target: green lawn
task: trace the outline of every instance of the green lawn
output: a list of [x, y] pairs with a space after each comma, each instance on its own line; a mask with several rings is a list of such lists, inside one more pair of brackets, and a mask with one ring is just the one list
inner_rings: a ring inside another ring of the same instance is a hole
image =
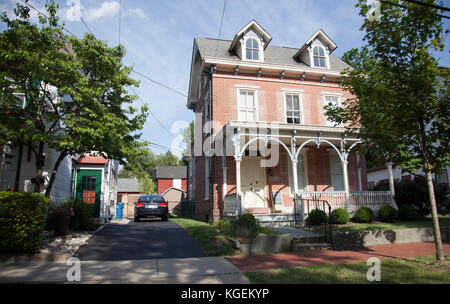
[[[407, 221], [396, 221], [392, 223], [379, 222], [367, 223], [348, 223], [344, 225], [333, 225], [333, 231], [346, 231], [369, 230], [382, 230], [395, 229], [416, 228], [420, 228], [433, 227], [432, 219], [424, 219], [426, 220], [414, 221], [415, 222]], [[439, 218], [440, 227], [450, 226], [450, 218]]]
[[391, 259], [381, 260], [381, 282], [369, 282], [366, 278], [366, 274], [369, 268], [365, 262], [346, 264], [329, 264], [310, 266], [301, 266], [286, 268], [282, 268], [259, 271], [249, 271], [245, 273], [252, 283], [263, 284], [331, 284], [335, 283], [339, 284], [346, 283], [358, 284], [377, 283], [404, 284], [450, 284], [450, 255], [446, 255], [446, 264], [436, 264], [434, 256], [409, 259]]
[[197, 240], [205, 253], [209, 256], [227, 256], [238, 255], [239, 251], [233, 248], [230, 243], [226, 240], [224, 236], [219, 233], [216, 227], [207, 223], [190, 219], [178, 217], [170, 218], [170, 220], [178, 224], [186, 230], [193, 238]]

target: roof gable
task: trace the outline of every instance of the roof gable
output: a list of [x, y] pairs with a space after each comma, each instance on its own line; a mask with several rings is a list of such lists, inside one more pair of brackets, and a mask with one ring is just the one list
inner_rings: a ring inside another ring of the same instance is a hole
[[252, 20], [237, 33], [232, 41], [228, 51], [231, 52], [234, 50], [237, 44], [242, 37], [243, 36], [249, 32], [252, 31], [257, 35], [264, 40], [264, 49], [265, 49], [272, 39], [272, 38], [269, 33], [262, 28], [255, 20]]
[[317, 41], [321, 44], [329, 49], [329, 53], [331, 54], [337, 47], [337, 46], [322, 29], [319, 29], [318, 31], [307, 40], [294, 56], [294, 58], [299, 58], [303, 52], [307, 49], [307, 47], [311, 45]]

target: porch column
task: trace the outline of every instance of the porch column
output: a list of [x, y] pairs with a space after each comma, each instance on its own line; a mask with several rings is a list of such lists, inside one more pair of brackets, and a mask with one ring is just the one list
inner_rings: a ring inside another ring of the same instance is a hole
[[361, 191], [363, 190], [362, 186], [362, 182], [361, 169], [360, 156], [358, 152], [356, 152], [357, 171], [358, 181], [358, 187], [359, 191]]
[[[298, 178], [297, 167], [298, 161], [297, 159], [293, 159], [292, 162], [293, 175], [294, 191], [294, 205], [297, 198], [298, 188]], [[301, 221], [303, 224], [304, 220], [304, 210], [303, 205], [302, 203], [300, 207], [301, 215]], [[295, 209], [295, 204], [294, 207]]]
[[343, 178], [345, 195], [345, 205], [347, 210], [349, 211], [350, 209], [350, 195], [348, 177], [348, 173], [347, 169], [348, 161], [346, 160], [342, 161]]
[[386, 165], [388, 171], [389, 177], [389, 186], [391, 194], [394, 199], [395, 196], [395, 189], [394, 184], [393, 169], [392, 162], [387, 162]]
[[241, 214], [244, 214], [244, 209], [243, 202], [241, 196], [241, 159], [237, 159], [235, 160], [236, 164], [236, 191], [237, 197], [240, 203]]

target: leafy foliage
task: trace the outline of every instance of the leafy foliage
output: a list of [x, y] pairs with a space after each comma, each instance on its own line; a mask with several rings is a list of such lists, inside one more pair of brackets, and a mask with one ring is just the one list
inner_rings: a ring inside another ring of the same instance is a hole
[[409, 221], [413, 221], [417, 220], [418, 216], [417, 212], [409, 205], [402, 205], [399, 207], [398, 214], [399, 219]]
[[319, 225], [327, 222], [328, 217], [326, 213], [322, 210], [318, 209], [313, 209], [309, 214], [308, 221], [313, 225]]
[[244, 214], [239, 216], [237, 220], [232, 222], [231, 225], [232, 232], [238, 237], [248, 238], [255, 237], [258, 233], [258, 226], [255, 217], [251, 214]]
[[361, 207], [361, 208], [357, 210], [353, 219], [352, 220], [356, 222], [363, 223], [371, 223], [374, 217], [374, 213], [370, 208], [366, 207]]
[[146, 175], [139, 179], [139, 192], [142, 194], [156, 194], [157, 188], [156, 183], [147, 175]]
[[93, 205], [84, 203], [82, 199], [73, 199], [68, 201], [63, 204], [70, 207], [73, 209], [74, 213], [71, 218], [70, 226], [72, 230], [77, 231], [87, 231], [94, 230], [96, 227], [95, 223], [92, 221], [93, 211]]
[[393, 222], [398, 217], [398, 213], [396, 209], [391, 206], [385, 205], [386, 206], [382, 206], [379, 211], [379, 217], [382, 221], [387, 222]]
[[29, 193], [7, 192], [0, 192], [0, 253], [12, 253], [16, 254], [25, 253], [35, 253], [39, 249], [41, 241], [41, 233], [44, 220], [45, 211], [49, 203], [49, 199], [39, 194]]
[[347, 210], [342, 208], [338, 208], [340, 209], [336, 209], [331, 212], [330, 216], [332, 223], [337, 224], [344, 224], [348, 222], [350, 218], [350, 216]]
[[[128, 77], [132, 67], [123, 66], [122, 60], [126, 52], [122, 46], [108, 47], [106, 43], [87, 33], [82, 39], [65, 35], [63, 31], [64, 24], [60, 22], [56, 14], [58, 6], [51, 0], [46, 5], [48, 18], [40, 14], [40, 25], [30, 23], [29, 8], [18, 3], [16, 10], [16, 19], [11, 19], [4, 13], [0, 18], [6, 29], [0, 35], [0, 138], [10, 140], [14, 146], [25, 145], [30, 149], [36, 158], [36, 175], [35, 192], [39, 192], [40, 188], [44, 163], [44, 150], [46, 146], [59, 152], [45, 195], [49, 196], [60, 162], [68, 155], [81, 154], [91, 151], [97, 151], [111, 159], [117, 159], [122, 162], [138, 153], [137, 148], [144, 145], [135, 141], [141, 135], [135, 132], [141, 130], [147, 115], [147, 107], [142, 107], [139, 113], [131, 105], [136, 96], [128, 95], [127, 86], [137, 86], [138, 82]], [[18, 100], [19, 94], [25, 94], [24, 100]]]

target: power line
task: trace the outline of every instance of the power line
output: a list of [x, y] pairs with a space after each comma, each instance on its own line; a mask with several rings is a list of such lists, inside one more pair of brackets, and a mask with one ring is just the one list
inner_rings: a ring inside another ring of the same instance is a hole
[[80, 18], [82, 22], [88, 30], [90, 34], [94, 36], [94, 35], [87, 24], [84, 20], [80, 14]]
[[219, 42], [219, 41], [221, 34], [223, 22], [225, 12], [226, 8], [226, 4], [227, 0], [224, 0], [224, 5], [223, 7], [221, 20], [220, 25], [219, 32], [217, 40], [216, 48], [215, 52], [215, 56], [214, 57], [218, 56], [217, 55], [217, 53]]
[[143, 74], [133, 69], [132, 72], [133, 72], [152, 82], [159, 85], [176, 93], [182, 96], [187, 98], [188, 96], [181, 92], [166, 85], [152, 79], [150, 77]]
[[141, 139], [136, 139], [139, 141], [144, 142], [155, 148], [158, 148], [164, 150], [170, 150], [180, 152], [182, 153], [183, 151], [178, 149], [170, 148], [166, 146], [158, 144], [156, 144], [156, 143]]
[[450, 8], [445, 7], [437, 5], [424, 2], [415, 0], [402, 0], [404, 1], [412, 3], [419, 5], [421, 5], [426, 6], [438, 9], [444, 11], [450, 11]]
[[[380, 0], [380, 2], [386, 4], [399, 7], [406, 9], [408, 9], [409, 8], [404, 5], [399, 4], [384, 0]], [[432, 5], [427, 5], [428, 3], [424, 4], [426, 3], [421, 2], [419, 3], [419, 1], [411, 2], [413, 0], [403, 0], [408, 2], [417, 4], [420, 5], [425, 5], [430, 6]], [[448, 16], [443, 15], [439, 14], [435, 14], [438, 16], [442, 18], [450, 19], [450, 17]], [[447, 8], [441, 7], [444, 8], [445, 10], [449, 10]]]
[[[149, 109], [148, 110], [150, 113], [160, 125], [165, 131], [173, 137], [175, 136], [162, 124], [162, 123], [153, 112]], [[141, 99], [141, 98], [134, 89], [135, 88], [130, 87], [130, 88], [138, 98], [143, 104], [149, 107], [150, 106]]]

